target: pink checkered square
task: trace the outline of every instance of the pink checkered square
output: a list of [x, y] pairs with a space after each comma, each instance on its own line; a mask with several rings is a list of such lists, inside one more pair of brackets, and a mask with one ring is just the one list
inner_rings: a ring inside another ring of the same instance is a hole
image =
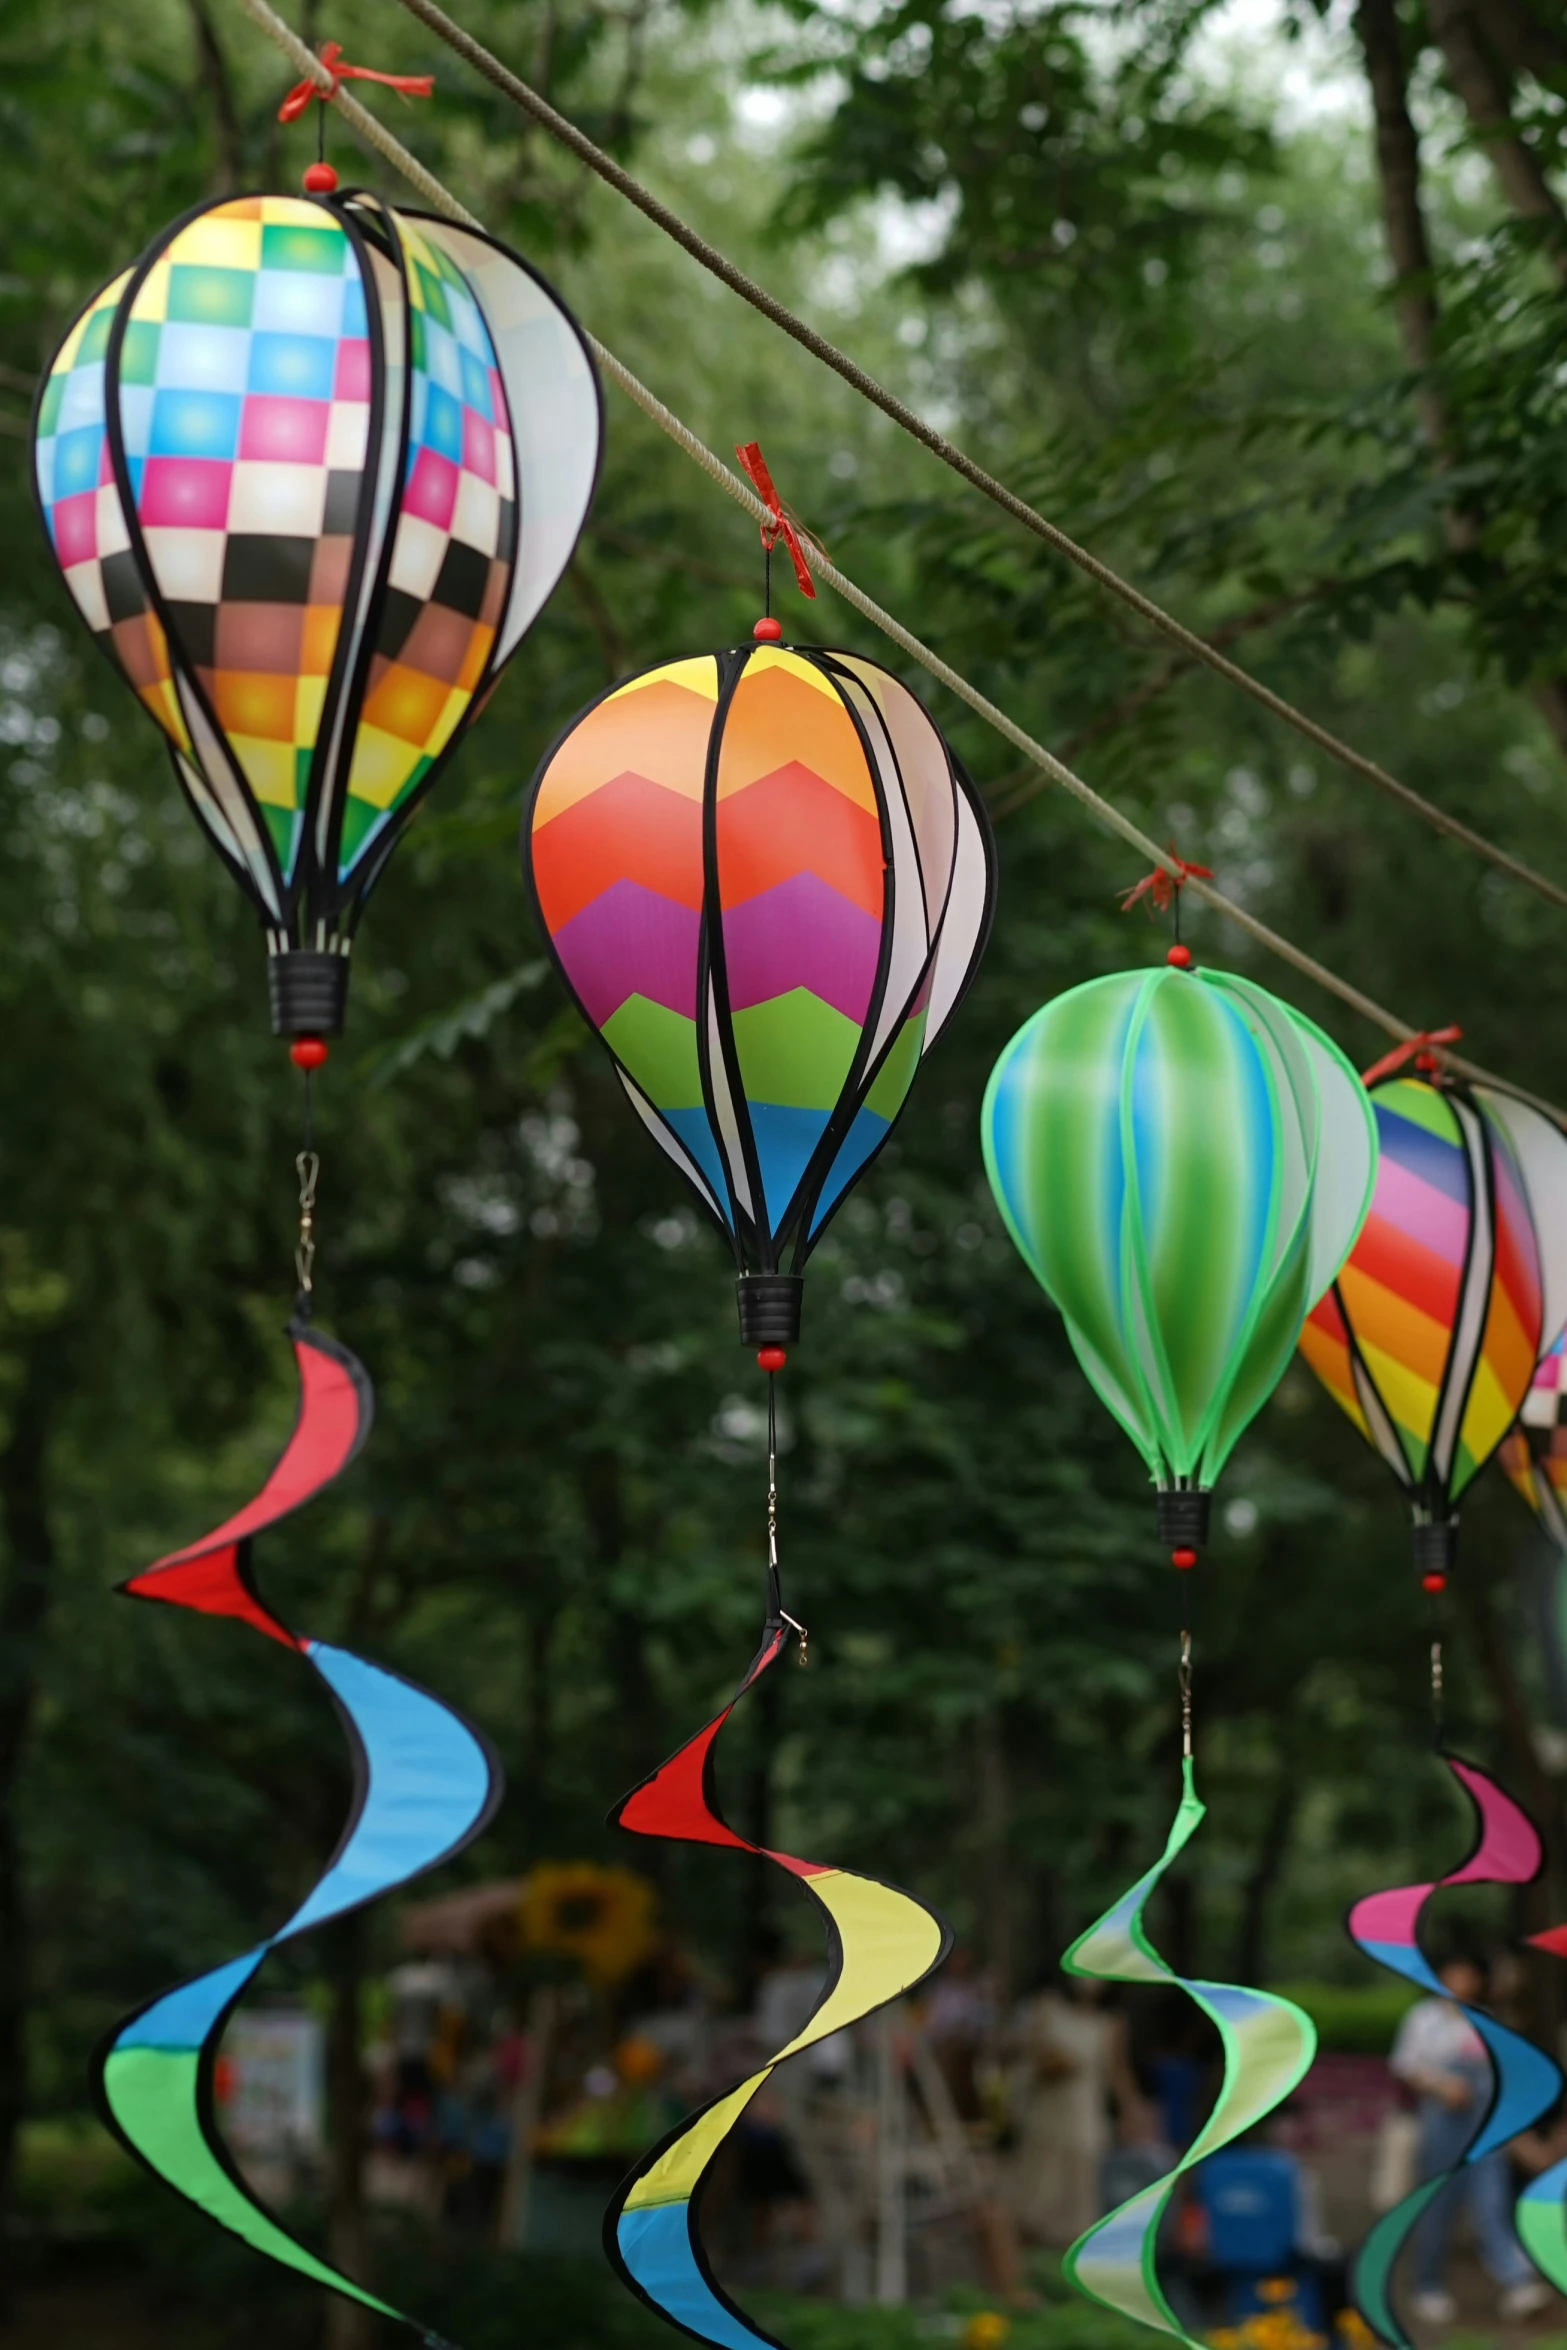
[[463, 467], [493, 487], [496, 481], [495, 438], [494, 428], [471, 408], [465, 406], [463, 412]]
[[449, 529], [457, 495], [459, 468], [451, 461], [427, 447], [420, 449], [404, 493], [403, 510], [444, 530]]
[[144, 528], [164, 527], [223, 531], [227, 522], [232, 465], [227, 461], [179, 457], [147, 459], [137, 511]]
[[319, 464], [325, 460], [330, 404], [324, 401], [283, 395], [250, 394], [246, 398], [242, 417], [238, 452], [240, 459]]

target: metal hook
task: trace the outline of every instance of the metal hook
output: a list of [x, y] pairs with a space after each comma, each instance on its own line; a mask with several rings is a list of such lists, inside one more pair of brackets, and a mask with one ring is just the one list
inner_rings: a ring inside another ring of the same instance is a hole
[[779, 1613], [782, 1621], [793, 1629], [798, 1637], [798, 1662], [801, 1668], [807, 1667], [808, 1659], [808, 1629], [780, 1607]]
[[311, 1149], [304, 1149], [295, 1157], [296, 1172], [299, 1178], [299, 1234], [295, 1257], [296, 1271], [301, 1293], [308, 1298], [313, 1290], [313, 1263], [316, 1252], [314, 1211], [320, 1164], [319, 1155]]

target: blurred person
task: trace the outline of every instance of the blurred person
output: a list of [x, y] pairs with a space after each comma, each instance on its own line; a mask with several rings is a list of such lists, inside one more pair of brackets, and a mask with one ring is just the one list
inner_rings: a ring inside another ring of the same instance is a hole
[[1063, 1974], [1020, 2002], [1012, 2035], [1015, 2054], [1011, 2101], [1017, 2133], [1013, 2157], [1015, 2211], [1020, 2231], [1029, 2240], [1052, 2246], [1071, 2244], [1100, 2214], [1100, 2182], [1112, 2145], [1112, 2113], [1118, 2118], [1137, 2094], [1127, 2056], [1124, 2018], [1105, 2004], [1102, 1983]]
[[[1448, 1997], [1428, 1996], [1409, 2009], [1399, 2026], [1389, 2069], [1418, 2095], [1420, 2178], [1426, 2182], [1457, 2166], [1482, 2123], [1492, 2095], [1493, 2075], [1483, 2041], [1455, 2002], [1475, 2006], [1486, 1996], [1487, 1974], [1477, 1957], [1455, 1952], [1437, 1971]], [[1459, 2209], [1467, 2207], [1482, 2263], [1499, 2292], [1499, 2314], [1507, 2321], [1529, 2317], [1547, 2305], [1550, 2295], [1518, 2243], [1511, 2221], [1512, 2179], [1506, 2150], [1497, 2149], [1462, 2167], [1426, 2209], [1412, 2235], [1413, 2313], [1423, 2324], [1448, 2324], [1457, 2316], [1457, 2305], [1446, 2285], [1446, 2267]]]
[[955, 2114], [964, 2125], [980, 2124], [990, 2118], [980, 2079], [980, 2065], [997, 2020], [997, 2006], [990, 1984], [978, 1967], [973, 1951], [965, 1945], [955, 1946], [927, 2001], [924, 2018], [924, 2035], [943, 2076]]

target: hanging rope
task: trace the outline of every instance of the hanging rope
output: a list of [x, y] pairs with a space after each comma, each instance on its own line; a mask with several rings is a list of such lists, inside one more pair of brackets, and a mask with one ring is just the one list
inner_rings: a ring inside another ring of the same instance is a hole
[[496, 88], [665, 233], [692, 258], [857, 391], [947, 466], [1175, 645], [1192, 661], [1208, 667], [1349, 771], [1376, 786], [1436, 830], [1450, 837], [1558, 906], [1567, 908], [1567, 891], [1417, 792], [1286, 700], [1178, 620], [1033, 508], [716, 249], [430, 0], [401, 0], [405, 7]]
[[[1150, 864], [1225, 917], [1256, 942], [1398, 1042], [1425, 1033], [1381, 1005], [1205, 880], [1181, 873], [1179, 861], [1036, 740], [829, 561], [817, 555], [814, 575], [988, 723], [1046, 778], [1075, 799]], [[329, 72], [266, 0], [236, 0], [238, 4], [303, 74], [315, 80], [353, 132], [397, 169], [437, 212], [477, 229], [482, 225], [409, 150], [345, 89], [332, 86]], [[603, 374], [760, 526], [772, 521], [771, 509], [596, 337], [584, 335]], [[1477, 1065], [1449, 1053], [1448, 1064], [1468, 1077], [1509, 1090], [1567, 1129], [1567, 1111]]]

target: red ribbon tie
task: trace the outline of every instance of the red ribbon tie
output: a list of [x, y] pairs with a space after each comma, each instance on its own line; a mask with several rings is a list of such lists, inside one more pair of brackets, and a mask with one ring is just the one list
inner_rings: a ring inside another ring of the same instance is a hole
[[323, 87], [313, 77], [302, 80], [291, 89], [278, 109], [278, 121], [285, 123], [293, 122], [304, 114], [314, 99], [325, 103], [333, 97], [340, 82], [355, 79], [379, 83], [408, 98], [432, 96], [434, 86], [433, 75], [394, 75], [342, 62], [342, 46], [333, 40], [323, 44], [319, 53], [320, 63], [331, 77], [331, 87]]
[[778, 495], [757, 442], [742, 445], [736, 444], [735, 453], [762, 501], [769, 508], [769, 519], [760, 526], [763, 546], [769, 553], [782, 535], [789, 552], [798, 586], [804, 596], [814, 600], [816, 593], [807, 563], [801, 532]]
[[1412, 1060], [1422, 1073], [1434, 1071], [1438, 1064], [1436, 1048], [1458, 1042], [1464, 1034], [1460, 1025], [1452, 1024], [1437, 1029], [1420, 1032], [1401, 1042], [1361, 1074], [1363, 1084], [1369, 1087], [1381, 1079], [1393, 1074]]
[[1175, 853], [1172, 846], [1169, 852], [1172, 863], [1177, 870], [1173, 872], [1162, 866], [1154, 869], [1124, 893], [1121, 902], [1122, 911], [1126, 911], [1146, 896], [1152, 909], [1167, 911], [1188, 878], [1212, 879], [1212, 870], [1202, 865], [1184, 860]]

